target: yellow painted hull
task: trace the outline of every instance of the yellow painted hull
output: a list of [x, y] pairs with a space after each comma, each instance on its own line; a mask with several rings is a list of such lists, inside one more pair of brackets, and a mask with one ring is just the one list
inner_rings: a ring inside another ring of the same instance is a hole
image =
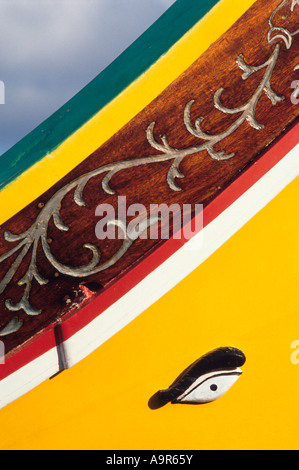
[[[299, 355], [297, 365], [296, 342], [299, 338], [298, 285], [299, 234], [298, 205], [299, 182], [298, 178], [205, 262], [167, 294], [88, 357], [72, 368], [47, 381], [0, 411], [0, 449], [161, 449], [298, 449], [297, 425], [298, 421]], [[198, 56], [201, 51], [193, 49], [197, 34], [207, 39], [201, 43], [202, 51], [233, 23], [254, 1], [224, 0], [149, 71], [56, 150], [0, 193], [3, 202], [8, 196], [12, 202], [1, 214], [1, 223], [43, 192], [112, 135], [149, 102]], [[168, 387], [181, 371], [204, 353], [220, 346], [234, 346], [245, 352], [247, 358], [242, 376], [227, 394], [215, 402], [200, 406], [170, 405], [154, 411], [148, 407], [148, 400], [159, 389]]]

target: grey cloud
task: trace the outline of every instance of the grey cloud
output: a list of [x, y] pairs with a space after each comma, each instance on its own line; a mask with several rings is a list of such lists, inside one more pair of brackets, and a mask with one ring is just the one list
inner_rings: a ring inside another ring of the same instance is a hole
[[6, 104], [0, 106], [0, 155], [54, 112], [91, 80], [125, 49], [144, 31], [175, 1], [172, 0], [0, 0], [0, 79], [5, 83], [6, 93]]

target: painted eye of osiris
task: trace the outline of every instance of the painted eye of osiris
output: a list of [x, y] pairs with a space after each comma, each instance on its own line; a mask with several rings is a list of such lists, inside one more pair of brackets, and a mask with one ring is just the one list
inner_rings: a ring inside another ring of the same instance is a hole
[[203, 356], [192, 364], [184, 371], [179, 376], [168, 389], [159, 390], [149, 401], [149, 408], [154, 409], [159, 408], [170, 402], [174, 404], [179, 403], [193, 404], [198, 403], [208, 403], [214, 401], [224, 395], [241, 376], [242, 371], [239, 367], [245, 363], [246, 359], [242, 351], [238, 349], [230, 347], [222, 347], [209, 352]]
[[175, 403], [207, 403], [215, 400], [219, 398], [227, 392], [238, 379], [242, 373], [241, 369], [237, 368], [233, 372], [229, 370], [218, 373], [206, 374], [202, 376], [197, 380], [185, 391], [180, 396], [176, 398]]

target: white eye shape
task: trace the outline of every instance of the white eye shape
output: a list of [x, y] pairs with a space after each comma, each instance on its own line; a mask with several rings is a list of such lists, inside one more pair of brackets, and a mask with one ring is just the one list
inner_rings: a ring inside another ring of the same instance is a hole
[[216, 371], [201, 376], [182, 394], [176, 399], [176, 402], [184, 403], [206, 403], [214, 401], [226, 393], [238, 379], [242, 373], [241, 369], [237, 368], [233, 370], [221, 371]]

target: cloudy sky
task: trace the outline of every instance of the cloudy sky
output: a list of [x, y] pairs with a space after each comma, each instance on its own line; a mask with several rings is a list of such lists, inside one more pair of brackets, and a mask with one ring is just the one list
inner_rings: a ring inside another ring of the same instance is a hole
[[5, 85], [5, 104], [0, 106], [0, 155], [8, 149], [55, 111], [89, 82], [150, 26], [176, 0], [0, 0], [0, 79]]

